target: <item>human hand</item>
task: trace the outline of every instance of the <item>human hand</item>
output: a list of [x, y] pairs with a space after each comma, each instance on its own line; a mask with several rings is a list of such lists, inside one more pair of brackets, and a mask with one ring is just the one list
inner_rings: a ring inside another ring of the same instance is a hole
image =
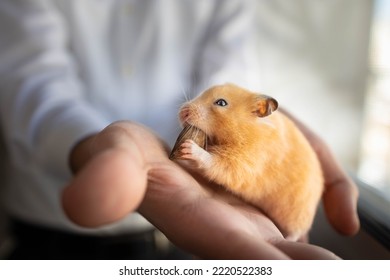
[[305, 259], [322, 258], [337, 258], [327, 250], [309, 244], [286, 241], [273, 222], [255, 208], [228, 194], [219, 187], [204, 181], [200, 178], [197, 180], [178, 165], [168, 159], [168, 151], [157, 137], [144, 127], [130, 122], [118, 122], [108, 127], [100, 133], [87, 139], [78, 145], [72, 153], [71, 164], [76, 174], [75, 178], [65, 190], [63, 196], [63, 206], [69, 217], [79, 225], [93, 227], [113, 222], [138, 209], [138, 211], [157, 227], [176, 245], [201, 258], [268, 259], [278, 259], [301, 258]]
[[196, 180], [181, 168], [171, 162], [165, 165], [156, 166], [150, 174], [147, 192], [139, 210], [143, 215], [157, 227], [172, 241], [178, 246], [199, 257], [209, 259], [339, 259], [334, 254], [322, 248], [304, 243], [285, 240], [282, 234], [273, 222], [256, 208], [227, 192], [220, 186], [214, 185], [198, 176]]

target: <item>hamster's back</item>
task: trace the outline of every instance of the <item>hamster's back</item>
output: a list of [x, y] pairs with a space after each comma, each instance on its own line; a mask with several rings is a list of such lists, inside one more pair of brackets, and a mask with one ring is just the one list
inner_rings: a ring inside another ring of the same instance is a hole
[[[277, 134], [265, 133], [271, 138], [262, 140], [262, 153], [267, 154], [265, 166], [261, 167], [262, 171], [257, 177], [257, 186], [263, 190], [263, 194], [259, 196], [260, 200], [252, 202], [261, 207], [277, 224], [285, 235], [292, 239], [297, 239], [308, 231], [313, 221], [317, 207], [323, 191], [323, 179], [321, 167], [317, 156], [306, 138], [289, 118], [280, 112], [275, 112], [272, 116], [272, 125], [276, 126]], [[252, 199], [257, 200], [254, 196]], [[267, 129], [274, 129], [270, 127]]]

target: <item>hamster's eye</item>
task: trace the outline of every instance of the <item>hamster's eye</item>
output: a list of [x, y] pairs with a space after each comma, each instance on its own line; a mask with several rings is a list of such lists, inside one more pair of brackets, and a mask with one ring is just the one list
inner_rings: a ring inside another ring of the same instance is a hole
[[214, 104], [219, 106], [223, 107], [228, 105], [227, 101], [223, 99], [219, 99], [215, 101]]

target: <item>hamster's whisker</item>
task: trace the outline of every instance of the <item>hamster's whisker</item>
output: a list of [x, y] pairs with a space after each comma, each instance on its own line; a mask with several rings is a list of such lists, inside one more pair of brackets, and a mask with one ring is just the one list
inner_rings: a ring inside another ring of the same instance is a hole
[[189, 102], [190, 100], [187, 90], [185, 89], [183, 85], [181, 85], [181, 92], [184, 98], [185, 103], [186, 102]]

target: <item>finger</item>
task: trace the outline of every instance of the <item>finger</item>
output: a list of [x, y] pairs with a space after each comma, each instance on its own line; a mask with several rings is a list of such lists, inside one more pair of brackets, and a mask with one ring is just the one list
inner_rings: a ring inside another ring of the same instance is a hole
[[333, 253], [323, 248], [313, 245], [305, 243], [297, 242], [293, 242], [284, 240], [273, 244], [273, 245], [287, 255], [292, 259], [299, 260], [309, 260], [307, 259], [316, 260], [335, 260], [340, 258]]
[[129, 154], [120, 149], [109, 149], [93, 157], [78, 173], [71, 183], [65, 189], [63, 193], [62, 200], [64, 209], [69, 218], [74, 222], [79, 225], [87, 227], [95, 227], [114, 222], [118, 220], [137, 208], [143, 198], [146, 188], [146, 177], [147, 171], [142, 164], [136, 160]]
[[318, 153], [324, 174], [325, 184], [325, 189], [323, 197], [323, 202], [326, 214], [329, 221], [336, 230], [342, 234], [347, 235], [352, 235], [356, 234], [360, 227], [360, 224], [357, 212], [358, 192], [357, 186], [354, 183], [343, 170], [327, 147], [323, 145], [321, 150]]
[[309, 236], [307, 233], [303, 235], [298, 239], [298, 242], [307, 243], [309, 243]]

